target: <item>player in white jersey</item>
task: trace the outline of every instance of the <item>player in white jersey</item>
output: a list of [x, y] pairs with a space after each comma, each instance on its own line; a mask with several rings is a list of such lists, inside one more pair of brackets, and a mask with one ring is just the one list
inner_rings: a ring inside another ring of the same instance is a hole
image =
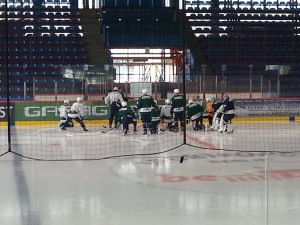
[[173, 116], [171, 112], [171, 110], [172, 108], [170, 99], [166, 99], [165, 101], [165, 105], [163, 106], [162, 106], [160, 114], [161, 119], [167, 124], [167, 129], [173, 129], [172, 122], [173, 124]]
[[[79, 123], [85, 132], [89, 131], [87, 130], [83, 121], [84, 119], [84, 112], [83, 108], [82, 99], [83, 98], [79, 97], [77, 98], [77, 102], [73, 103], [72, 107], [71, 105], [71, 109], [68, 113], [68, 115], [66, 123], [68, 123], [72, 121], [73, 119]], [[65, 125], [63, 125], [62, 128], [62, 130], [65, 130]]]
[[123, 106], [121, 105], [124, 101], [124, 100], [121, 94], [121, 93], [118, 92], [118, 87], [114, 87], [112, 92], [111, 92], [106, 96], [105, 100], [105, 104], [110, 108], [109, 123], [109, 128], [111, 128], [113, 120], [115, 120], [115, 128], [117, 128], [118, 117], [118, 113], [119, 109]]
[[60, 122], [59, 122], [58, 126], [61, 127], [64, 125], [66, 127], [73, 127], [74, 125], [72, 121], [71, 121], [68, 123], [66, 123], [68, 115], [68, 110], [69, 100], [64, 100], [63, 105], [60, 106], [59, 109]]

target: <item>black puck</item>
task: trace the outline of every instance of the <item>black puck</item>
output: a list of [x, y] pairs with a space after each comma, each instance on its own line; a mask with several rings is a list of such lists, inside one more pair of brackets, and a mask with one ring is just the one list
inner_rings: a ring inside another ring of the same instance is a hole
[[184, 157], [185, 156], [181, 156], [180, 161], [180, 163], [183, 163]]

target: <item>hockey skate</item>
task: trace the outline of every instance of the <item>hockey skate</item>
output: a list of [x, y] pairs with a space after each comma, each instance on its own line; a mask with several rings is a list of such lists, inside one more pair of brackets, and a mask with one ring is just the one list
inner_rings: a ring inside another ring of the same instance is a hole
[[125, 136], [127, 134], [128, 130], [126, 129], [124, 129], [123, 132], [123, 136]]
[[208, 131], [212, 129], [211, 128], [210, 124], [205, 124], [204, 129], [204, 131]]
[[175, 128], [170, 128], [169, 131], [175, 132], [179, 132], [179, 128], [177, 128], [173, 127]]
[[227, 126], [226, 123], [223, 127], [223, 132], [227, 132]]
[[230, 124], [227, 124], [227, 128], [226, 133], [229, 133], [227, 134], [232, 133], [234, 132], [234, 125], [233, 127], [232, 123], [228, 123]]
[[222, 127], [221, 125], [218, 131], [220, 133], [225, 132], [223, 133], [227, 132], [227, 125], [223, 125]]
[[143, 135], [147, 135], [147, 130], [144, 130]]
[[153, 129], [149, 131], [152, 133], [150, 134], [159, 134], [159, 130], [157, 129]]
[[85, 132], [87, 132], [90, 131], [85, 128], [83, 128], [84, 133]]
[[216, 124], [213, 128], [213, 130], [217, 131], [221, 129], [222, 128], [218, 125], [220, 124]]

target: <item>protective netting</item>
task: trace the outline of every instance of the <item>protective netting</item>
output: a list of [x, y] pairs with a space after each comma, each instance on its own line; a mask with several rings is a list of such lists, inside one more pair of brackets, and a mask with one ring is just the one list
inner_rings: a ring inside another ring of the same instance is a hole
[[[111, 129], [109, 125], [109, 118], [111, 109], [106, 105], [104, 100], [98, 101], [85, 100], [81, 102], [84, 108], [83, 123], [88, 132], [85, 132], [79, 121], [72, 120], [72, 126], [66, 125], [58, 127], [66, 120], [60, 120], [59, 110], [64, 101], [50, 101], [10, 102], [10, 122], [1, 122], [1, 154], [8, 152], [13, 152], [26, 157], [45, 160], [99, 159], [129, 155], [153, 154], [168, 151], [184, 144], [195, 146], [202, 149], [217, 150], [288, 152], [298, 151], [300, 130], [298, 122], [299, 116], [299, 98], [271, 98], [237, 99], [238, 94], [229, 92], [228, 96], [234, 103], [234, 117], [225, 122], [226, 112], [221, 110], [219, 106], [224, 103], [224, 99], [211, 97], [204, 98], [191, 97], [192, 93], [189, 91], [182, 122], [174, 122], [174, 111], [170, 124], [168, 118], [161, 116], [156, 130], [152, 128], [152, 123], [148, 123], [147, 134], [143, 134], [145, 130], [141, 118], [141, 109], [136, 106], [140, 99], [129, 99], [127, 104], [137, 120], [136, 133], [134, 129], [134, 124], [130, 123], [128, 133], [124, 134], [124, 121], [120, 119], [117, 129], [113, 119]], [[172, 102], [176, 96], [182, 96], [173, 93], [177, 84], [173, 84], [168, 93], [169, 98], [159, 99], [152, 98], [157, 102], [151, 109], [161, 111], [166, 105], [172, 107]], [[207, 111], [211, 102], [214, 108], [216, 104], [219, 109], [214, 114], [220, 117], [213, 117], [210, 126]], [[3, 116], [2, 121], [7, 120], [6, 102], [2, 102]], [[71, 97], [66, 109], [70, 111], [73, 104], [78, 102]], [[155, 96], [149, 90], [147, 96]], [[140, 87], [145, 89], [145, 83]]]
[[[211, 8], [207, 8], [208, 1], [196, 6], [184, 1], [181, 5], [136, 7], [101, 7], [97, 10], [80, 10], [72, 5], [40, 5], [33, 1], [8, 7], [0, 0], [3, 11], [0, 18], [1, 26], [0, 111], [1, 155], [11, 152], [30, 158], [45, 160], [99, 159], [129, 155], [153, 154], [168, 151], [186, 144], [209, 150], [264, 151], [290, 152], [299, 151], [299, 86], [300, 82], [297, 46], [299, 42], [298, 29], [294, 19], [296, 9], [260, 9], [259, 15], [253, 14], [253, 8], [242, 8], [214, 2]], [[119, 112], [116, 127], [111, 112]], [[285, 16], [284, 24], [276, 19], [274, 15]], [[161, 114], [165, 109], [170, 109], [169, 115]], [[123, 97], [107, 97], [119, 94]], [[97, 34], [100, 38], [93, 39]]]

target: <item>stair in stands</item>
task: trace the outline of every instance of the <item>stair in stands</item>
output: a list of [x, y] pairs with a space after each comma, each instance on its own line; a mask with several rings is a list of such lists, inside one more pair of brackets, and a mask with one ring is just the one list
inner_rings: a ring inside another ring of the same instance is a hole
[[91, 9], [81, 9], [83, 10], [79, 10], [80, 17], [83, 34], [84, 38], [84, 42], [85, 48], [87, 52], [88, 65], [94, 65], [94, 69], [98, 68], [101, 70], [103, 70], [105, 64], [108, 64], [108, 60], [106, 54], [104, 40], [101, 34], [101, 23], [98, 19], [97, 10]]

